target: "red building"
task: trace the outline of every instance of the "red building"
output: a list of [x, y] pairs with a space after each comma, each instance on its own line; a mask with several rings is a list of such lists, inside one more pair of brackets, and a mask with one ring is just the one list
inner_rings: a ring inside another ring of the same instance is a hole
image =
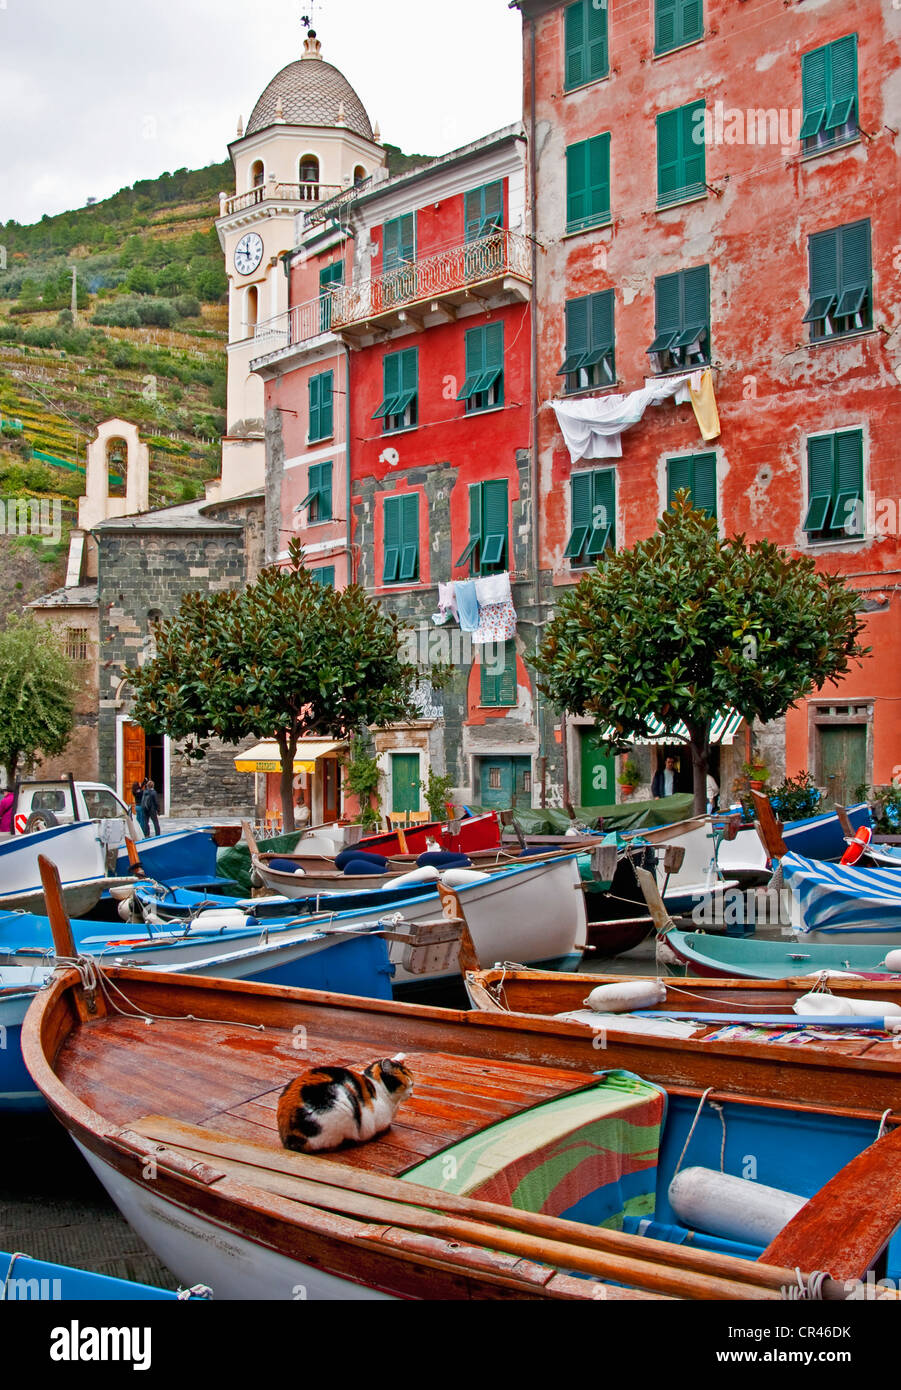
[[[422, 719], [374, 735], [384, 774], [383, 803], [388, 812], [423, 812], [421, 785], [430, 769], [452, 775], [456, 800], [509, 804], [511, 793], [529, 805], [542, 748], [534, 717], [534, 693], [522, 653], [533, 646], [530, 404], [532, 248], [525, 233], [525, 141], [517, 125], [400, 176], [373, 179], [304, 218], [297, 248], [290, 259], [291, 309], [272, 325], [274, 349], [254, 365], [267, 381], [268, 473], [280, 488], [281, 535], [299, 534], [310, 562], [325, 569], [329, 583], [360, 582], [403, 620], [409, 654], [423, 667]], [[518, 621], [515, 636], [487, 647], [477, 645], [453, 622], [438, 628], [439, 583], [509, 573]], [[431, 688], [427, 673], [436, 664], [453, 668], [440, 694]]]
[[[532, 160], [532, 233], [542, 247], [535, 282], [538, 354], [533, 404], [537, 425], [540, 566], [548, 598], [574, 580], [604, 544], [629, 545], [651, 533], [674, 490], [684, 485], [717, 515], [724, 533], [742, 531], [815, 557], [818, 567], [843, 573], [859, 593], [872, 657], [840, 684], [815, 692], [778, 723], [754, 731], [754, 741], [775, 774], [807, 768], [836, 798], [853, 796], [857, 783], [885, 784], [901, 762], [901, 601], [898, 533], [901, 502], [901, 310], [899, 200], [901, 9], [864, 0], [826, 0], [814, 7], [777, 0], [575, 0], [518, 0], [524, 24], [525, 106]], [[722, 432], [705, 441], [691, 405], [664, 399], [589, 458], [572, 457], [550, 402], [598, 401], [710, 365]], [[584, 802], [613, 772], [571, 726], [567, 743], [570, 797]], [[719, 767], [725, 793], [748, 746], [742, 733]], [[638, 748], [645, 787], [664, 750]]]

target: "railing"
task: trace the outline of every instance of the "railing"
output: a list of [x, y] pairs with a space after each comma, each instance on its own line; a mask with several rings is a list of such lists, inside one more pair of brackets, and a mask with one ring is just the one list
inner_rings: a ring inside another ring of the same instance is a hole
[[293, 184], [275, 183], [270, 182], [226, 200], [224, 216], [272, 201], [286, 201], [306, 203], [319, 203], [345, 191], [342, 186], [326, 185], [315, 180]]
[[331, 325], [333, 291], [329, 291], [318, 298], [292, 307], [288, 312], [257, 324], [252, 332], [255, 341], [267, 345], [261, 349], [261, 355], [272, 352], [310, 340], [330, 331]]
[[344, 189], [335, 196], [323, 202], [314, 210], [305, 214], [304, 223], [305, 229], [326, 221], [352, 202], [372, 184], [372, 176], [350, 187]]
[[486, 237], [451, 248], [433, 256], [398, 266], [378, 276], [347, 286], [336, 287], [333, 291], [332, 325], [336, 328], [367, 321], [393, 310], [432, 299], [508, 275], [531, 281], [531, 248], [527, 239], [510, 231], [500, 231]]

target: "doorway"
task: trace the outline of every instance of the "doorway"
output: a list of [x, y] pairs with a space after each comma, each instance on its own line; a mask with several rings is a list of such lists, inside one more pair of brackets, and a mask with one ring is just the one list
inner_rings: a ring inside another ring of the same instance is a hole
[[420, 760], [418, 754], [396, 753], [391, 755], [392, 791], [392, 814], [400, 815], [419, 812], [420, 806]]
[[581, 784], [580, 805], [590, 807], [615, 803], [615, 756], [607, 751], [606, 745], [602, 742], [596, 729], [582, 728], [580, 732]]
[[124, 800], [130, 805], [132, 800], [132, 786], [149, 778], [153, 780], [160, 802], [162, 815], [168, 815], [167, 755], [166, 742], [164, 736], [148, 736], [141, 727], [127, 721], [122, 723], [121, 793]]
[[532, 774], [530, 757], [499, 757], [482, 757], [477, 760], [480, 788], [480, 803], [487, 808], [509, 809], [532, 808]]
[[866, 766], [867, 729], [863, 724], [820, 728], [820, 779], [830, 803], [848, 805], [854, 800], [857, 787], [867, 782]]

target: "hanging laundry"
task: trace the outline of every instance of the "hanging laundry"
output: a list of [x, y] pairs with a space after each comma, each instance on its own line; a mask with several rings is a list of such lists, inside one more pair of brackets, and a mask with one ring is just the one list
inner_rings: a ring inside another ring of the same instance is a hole
[[[707, 442], [717, 439], [721, 433], [720, 423], [711, 370], [708, 368], [699, 373], [693, 374], [688, 387], [690, 398], [702, 437]], [[696, 375], [699, 379], [696, 384]]]
[[476, 592], [476, 585], [474, 579], [456, 582], [456, 600], [460, 627], [463, 632], [475, 632], [479, 626], [479, 607]]
[[439, 611], [431, 617], [434, 625], [445, 625], [451, 620], [459, 622], [456, 594], [456, 585], [453, 581], [449, 583], [438, 583], [438, 597]]
[[512, 601], [512, 592], [509, 571], [496, 574], [481, 576], [475, 580], [476, 596], [480, 607]]
[[[697, 392], [702, 403], [703, 421], [696, 405], [695, 412], [702, 430], [713, 427], [717, 409], [713, 395], [712, 374], [709, 370], [647, 379], [643, 388], [629, 393], [551, 402], [573, 463], [583, 459], [622, 458], [622, 432], [641, 421], [648, 406], [660, 404], [670, 397], [695, 403], [691, 393], [691, 378], [697, 377]], [[704, 434], [705, 439], [718, 437]]]
[[509, 640], [516, 635], [517, 614], [511, 599], [501, 603], [487, 605], [479, 608], [479, 625], [472, 635], [472, 644], [477, 645]]

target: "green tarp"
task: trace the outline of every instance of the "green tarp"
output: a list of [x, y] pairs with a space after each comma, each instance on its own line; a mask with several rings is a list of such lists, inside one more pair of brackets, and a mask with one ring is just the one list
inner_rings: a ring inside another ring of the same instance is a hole
[[[232, 880], [237, 883], [242, 894], [247, 896], [252, 892], [250, 854], [246, 842], [243, 841], [233, 847], [219, 849], [217, 856], [217, 876]], [[303, 832], [297, 831], [271, 839], [266, 839], [260, 846], [265, 853], [290, 853], [295, 849]]]
[[[574, 807], [576, 821], [594, 829], [601, 817], [604, 830], [630, 830], [668, 825], [693, 816], [693, 794], [678, 794], [667, 798], [645, 801], [637, 801], [590, 807]], [[516, 819], [526, 835], [563, 834], [574, 823], [565, 811], [554, 808], [540, 809], [518, 808], [515, 812]], [[470, 807], [474, 813], [496, 808]]]

